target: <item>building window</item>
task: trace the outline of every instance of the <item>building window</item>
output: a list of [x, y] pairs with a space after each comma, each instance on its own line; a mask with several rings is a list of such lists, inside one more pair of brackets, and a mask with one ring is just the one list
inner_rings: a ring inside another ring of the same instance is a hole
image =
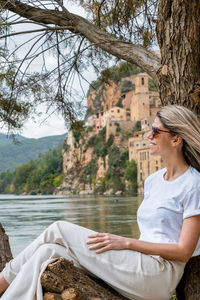
[[117, 109], [117, 112], [120, 113], [120, 109]]
[[144, 78], [142, 76], [141, 81], [142, 85], [144, 85]]
[[101, 112], [102, 117], [103, 116], [103, 112]]
[[142, 171], [142, 162], [140, 162], [140, 168]]
[[146, 160], [146, 152], [140, 152], [140, 160]]
[[142, 171], [140, 174], [140, 180], [142, 181], [143, 180]]

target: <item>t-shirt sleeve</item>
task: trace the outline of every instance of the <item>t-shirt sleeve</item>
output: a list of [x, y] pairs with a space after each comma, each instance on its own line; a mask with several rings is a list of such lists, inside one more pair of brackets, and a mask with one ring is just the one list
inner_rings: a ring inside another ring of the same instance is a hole
[[189, 192], [185, 196], [183, 200], [183, 219], [193, 216], [198, 215], [200, 215], [200, 188], [195, 188], [197, 189], [194, 189]]

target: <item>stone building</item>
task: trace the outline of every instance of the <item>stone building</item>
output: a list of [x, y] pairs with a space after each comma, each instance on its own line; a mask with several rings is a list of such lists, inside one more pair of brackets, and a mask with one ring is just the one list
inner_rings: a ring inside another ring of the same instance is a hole
[[93, 120], [94, 127], [97, 133], [105, 126], [111, 121], [117, 122], [120, 121], [125, 121], [130, 120], [130, 112], [127, 112], [126, 109], [119, 107], [115, 106], [111, 108], [104, 112], [102, 111], [95, 114]]
[[135, 160], [137, 163], [137, 177], [138, 189], [138, 193], [141, 194], [144, 192], [144, 182], [147, 177], [151, 174], [160, 169], [163, 168], [163, 163], [160, 157], [161, 156], [151, 156], [149, 152], [149, 142], [146, 137], [148, 133], [147, 129], [146, 131], [141, 131], [136, 133], [133, 137], [129, 138], [129, 160]]
[[137, 121], [137, 120], [141, 120], [149, 116], [150, 110], [149, 88], [148, 85], [148, 75], [145, 73], [141, 73], [137, 75], [135, 79], [135, 91], [132, 96], [130, 108], [131, 114], [131, 119]]
[[[106, 138], [107, 140], [112, 133], [115, 137], [114, 141], [118, 146], [122, 143], [119, 132], [120, 130], [133, 132], [133, 129], [137, 121], [141, 121], [141, 132], [134, 133], [134, 136], [129, 139], [129, 160], [133, 159], [137, 162], [138, 172], [138, 192], [143, 194], [143, 189], [144, 181], [150, 174], [163, 167], [160, 157], [149, 156], [149, 143], [147, 139], [145, 139], [145, 134], [151, 127], [156, 114], [161, 105], [158, 92], [152, 91], [149, 90], [149, 77], [147, 73], [140, 73], [124, 79], [129, 80], [135, 85], [135, 89], [122, 95], [121, 96], [121, 101], [123, 108], [116, 106], [116, 100], [119, 95], [119, 91], [115, 85], [113, 92], [110, 87], [104, 94], [104, 98], [106, 94], [111, 99], [104, 100], [111, 105], [103, 105], [103, 111], [96, 113], [93, 118], [94, 129], [97, 132], [106, 126]], [[104, 172], [102, 163], [102, 176]]]

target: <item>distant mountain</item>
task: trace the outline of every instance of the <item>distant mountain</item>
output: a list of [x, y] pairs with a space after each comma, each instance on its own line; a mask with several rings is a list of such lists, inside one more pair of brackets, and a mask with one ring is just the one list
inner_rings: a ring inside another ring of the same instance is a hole
[[[12, 137], [5, 135], [7, 134], [0, 133], [0, 147], [4, 145], [8, 145], [13, 143], [13, 141]], [[20, 135], [16, 135], [16, 140], [20, 142], [21, 141], [28, 139]]]
[[17, 143], [13, 142], [12, 138], [6, 136], [6, 134], [0, 133], [0, 173], [4, 171], [9, 171], [13, 170], [18, 166], [26, 162], [37, 158], [41, 155], [50, 150], [56, 147], [61, 143], [63, 143], [66, 137], [66, 134], [46, 137], [36, 139], [32, 138], [26, 138], [22, 136], [18, 135], [16, 137]]

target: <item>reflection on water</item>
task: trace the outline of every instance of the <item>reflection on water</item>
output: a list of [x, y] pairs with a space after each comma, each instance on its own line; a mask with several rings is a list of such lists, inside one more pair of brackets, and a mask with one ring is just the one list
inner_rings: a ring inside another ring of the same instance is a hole
[[90, 196], [86, 197], [68, 196], [24, 196], [0, 195], [0, 221], [4, 227], [9, 238], [12, 252], [14, 257], [49, 225], [53, 222], [59, 220], [66, 220], [91, 229], [101, 232], [109, 232], [120, 235], [138, 238], [139, 233], [136, 221], [136, 211], [142, 199], [138, 197], [99, 197]]

